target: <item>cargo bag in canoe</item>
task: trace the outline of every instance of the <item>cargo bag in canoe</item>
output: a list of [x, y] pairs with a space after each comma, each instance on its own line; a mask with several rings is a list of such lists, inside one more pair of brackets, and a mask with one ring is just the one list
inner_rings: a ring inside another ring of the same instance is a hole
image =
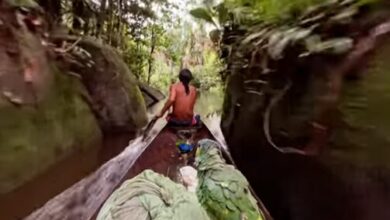
[[108, 199], [103, 206], [98, 215], [97, 220], [126, 220], [130, 219], [143, 220], [209, 220], [207, 214], [199, 203], [195, 194], [187, 191], [184, 186], [176, 183], [164, 176], [156, 173], [150, 170], [146, 170], [134, 178], [123, 183]]

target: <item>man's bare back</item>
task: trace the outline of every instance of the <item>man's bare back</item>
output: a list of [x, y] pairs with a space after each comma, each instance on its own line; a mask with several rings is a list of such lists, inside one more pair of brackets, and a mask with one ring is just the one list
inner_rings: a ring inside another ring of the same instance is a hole
[[186, 93], [184, 85], [180, 82], [175, 84], [171, 85], [170, 92], [170, 96], [169, 98], [172, 103], [173, 108], [172, 117], [179, 120], [192, 120], [192, 119], [194, 115], [194, 107], [196, 100], [196, 88], [190, 85], [189, 88], [189, 92], [188, 94]]

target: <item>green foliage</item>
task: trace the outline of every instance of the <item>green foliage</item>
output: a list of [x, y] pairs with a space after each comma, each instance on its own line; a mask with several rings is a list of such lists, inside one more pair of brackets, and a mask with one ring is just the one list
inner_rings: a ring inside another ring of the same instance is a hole
[[208, 22], [212, 23], [214, 22], [213, 20], [213, 16], [210, 11], [206, 8], [197, 8], [192, 10], [191, 9], [190, 14], [196, 18], [202, 19], [207, 21]]
[[221, 86], [220, 79], [220, 74], [219, 74], [222, 69], [222, 65], [219, 59], [219, 57], [217, 53], [213, 50], [205, 50], [203, 53], [203, 65], [199, 65], [194, 67], [193, 69], [194, 75], [194, 80], [198, 86], [196, 86], [202, 90], [208, 90], [211, 88], [219, 87]]
[[[256, 0], [252, 1], [244, 0], [226, 0], [225, 3], [229, 9], [235, 9], [243, 7], [244, 8], [249, 8], [253, 12], [249, 14], [257, 19], [264, 21], [271, 22], [275, 22], [279, 20], [285, 20], [293, 18], [304, 10], [313, 5], [323, 2], [323, 0]], [[239, 16], [244, 16], [243, 14]]]
[[[257, 2], [233, 1], [224, 1], [226, 2], [238, 4], [252, 9], [252, 11], [258, 11], [258, 4], [263, 5], [267, 12], [257, 16], [257, 22], [250, 24], [240, 25], [234, 24], [225, 29], [224, 35], [224, 39], [221, 44], [222, 51], [224, 51], [224, 60], [231, 69], [228, 71], [247, 72], [246, 69], [256, 68], [256, 72], [260, 74], [267, 74], [271, 72], [278, 72], [270, 67], [275, 65], [275, 63], [286, 59], [286, 57], [295, 58], [296, 62], [289, 61], [293, 66], [299, 60], [303, 61], [311, 55], [344, 55], [352, 49], [354, 45], [354, 34], [350, 32], [340, 33], [332, 33], [335, 31], [343, 29], [352, 30], [355, 19], [362, 14], [361, 5], [362, 1], [358, 0], [342, 0], [328, 1], [314, 5], [316, 1], [306, 1], [296, 0], [286, 4], [288, 12], [281, 11], [280, 16], [273, 16], [271, 12], [279, 6], [279, 3], [268, 1]], [[284, 19], [283, 16], [287, 16], [290, 18], [288, 22], [278, 23]], [[233, 29], [240, 29], [239, 33]], [[275, 10], [275, 15], [279, 14]], [[263, 21], [264, 17], [267, 22]]]
[[[193, 72], [194, 79], [192, 84], [202, 91], [209, 90], [212, 88], [217, 89], [222, 89], [222, 85], [220, 76], [220, 72], [222, 68], [218, 55], [215, 51], [210, 50], [206, 50], [202, 55], [204, 60], [204, 64], [195, 65], [187, 67]], [[178, 74], [180, 70], [179, 65], [171, 61], [166, 62], [165, 57], [160, 54], [163, 57], [156, 57], [155, 62], [155, 70], [152, 76], [151, 81], [152, 86], [160, 89], [163, 91], [167, 92], [170, 85], [174, 82], [178, 80]]]
[[178, 80], [178, 74], [181, 68], [188, 68], [193, 72], [194, 78], [193, 84], [201, 90], [207, 90], [213, 87], [221, 87], [220, 73], [221, 65], [217, 52], [208, 38], [206, 33], [203, 27], [194, 27], [188, 23], [184, 23], [166, 31], [159, 36], [159, 44], [153, 56], [154, 61], [153, 64], [154, 65], [150, 83], [154, 86], [167, 93], [170, 84]]
[[138, 78], [142, 77], [142, 70], [146, 65], [146, 61], [148, 57], [148, 48], [146, 44], [141, 41], [136, 41], [132, 39], [127, 39], [125, 43], [124, 48], [122, 52], [122, 55], [124, 59], [132, 73], [136, 75], [137, 79]]
[[218, 28], [220, 29], [221, 28], [221, 24], [223, 24], [228, 21], [230, 17], [229, 14], [228, 8], [226, 8], [224, 3], [219, 3], [221, 4], [214, 5], [211, 3], [207, 4], [205, 4], [205, 7], [199, 7], [194, 9], [190, 11], [190, 14], [195, 18], [204, 20], [214, 25]]
[[155, 70], [153, 76], [152, 74], [151, 83], [152, 86], [157, 88], [166, 93], [168, 92], [168, 88], [177, 77], [179, 70], [179, 68], [166, 63], [165, 63], [163, 59], [156, 59], [155, 62]]
[[[167, 0], [147, 0], [143, 1], [133, 0], [102, 0], [98, 3], [92, 0], [61, 0], [59, 5], [46, 1], [39, 1], [42, 7], [54, 18], [60, 18], [55, 22], [60, 22], [69, 29], [70, 34], [84, 36], [93, 36], [104, 43], [116, 48], [122, 56], [132, 72], [139, 80], [150, 84], [162, 90], [166, 90], [169, 85], [176, 80], [180, 69], [185, 67], [191, 69], [199, 76], [197, 82], [204, 89], [217, 85], [219, 80], [219, 61], [214, 55], [209, 62], [209, 53], [214, 50], [205, 35], [204, 27], [194, 25], [192, 20], [188, 22], [181, 13], [186, 10], [191, 1], [179, 7], [175, 1]], [[193, 14], [205, 18], [219, 27], [217, 21], [218, 15], [225, 16], [224, 10], [228, 10], [220, 5], [215, 7], [213, 1], [206, 1], [206, 9], [192, 10]], [[220, 36], [220, 32], [214, 32], [215, 40]], [[206, 63], [205, 67], [201, 66]], [[196, 45], [200, 42], [200, 46]]]
[[352, 3], [358, 6], [381, 2], [383, 0], [334, 0], [336, 1], [328, 0], [224, 0], [223, 2], [217, 5], [198, 8], [191, 11], [193, 16], [197, 18], [202, 19], [208, 22], [217, 23], [220, 25], [232, 23], [243, 25], [251, 25], [263, 22], [263, 23], [284, 24], [293, 23], [309, 8], [327, 5], [337, 3], [344, 4], [348, 4]]

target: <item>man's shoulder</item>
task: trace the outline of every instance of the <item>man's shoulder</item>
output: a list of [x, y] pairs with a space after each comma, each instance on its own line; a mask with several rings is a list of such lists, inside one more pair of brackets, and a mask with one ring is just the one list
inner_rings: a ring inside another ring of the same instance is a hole
[[171, 87], [178, 87], [182, 84], [179, 82], [175, 82], [177, 83], [173, 83], [172, 82]]
[[176, 90], [180, 88], [180, 83], [172, 83], [171, 86], [171, 88]]

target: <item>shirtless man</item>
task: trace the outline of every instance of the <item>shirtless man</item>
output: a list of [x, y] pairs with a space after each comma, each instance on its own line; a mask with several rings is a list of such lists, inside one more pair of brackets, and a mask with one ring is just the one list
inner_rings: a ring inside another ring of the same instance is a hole
[[199, 116], [194, 117], [194, 107], [196, 100], [197, 95], [196, 88], [189, 84], [193, 77], [191, 72], [187, 69], [180, 70], [179, 78], [180, 82], [171, 85], [170, 90], [169, 98], [160, 112], [160, 113], [155, 116], [159, 118], [163, 117], [166, 112], [172, 106], [173, 111], [167, 116], [168, 124], [176, 126], [185, 126], [194, 125], [198, 124], [200, 119]]

